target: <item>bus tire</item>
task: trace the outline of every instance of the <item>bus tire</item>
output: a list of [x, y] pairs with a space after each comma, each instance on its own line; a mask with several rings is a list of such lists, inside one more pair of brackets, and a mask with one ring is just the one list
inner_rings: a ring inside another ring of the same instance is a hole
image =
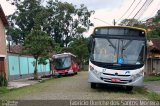
[[61, 75], [56, 76], [59, 78], [61, 78]]
[[133, 90], [133, 86], [126, 86], [126, 90], [130, 92], [131, 91]]
[[65, 76], [69, 76], [68, 75], [67, 71], [64, 76], [67, 77]]
[[75, 76], [76, 75], [79, 73], [75, 72]]
[[91, 83], [91, 88], [95, 89], [97, 84], [95, 83]]

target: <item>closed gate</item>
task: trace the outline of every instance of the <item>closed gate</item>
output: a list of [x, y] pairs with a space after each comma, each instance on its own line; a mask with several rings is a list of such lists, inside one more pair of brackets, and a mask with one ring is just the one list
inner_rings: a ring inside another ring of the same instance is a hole
[[4, 61], [4, 57], [0, 57], [0, 74], [5, 72], [5, 66]]

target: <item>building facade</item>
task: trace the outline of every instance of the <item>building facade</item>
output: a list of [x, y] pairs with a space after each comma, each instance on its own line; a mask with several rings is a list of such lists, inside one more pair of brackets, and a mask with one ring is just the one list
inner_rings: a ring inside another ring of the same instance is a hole
[[5, 28], [8, 24], [7, 20], [3, 11], [2, 7], [0, 5], [0, 72], [1, 76], [2, 74], [6, 76], [7, 77], [8, 73], [7, 69], [8, 70], [7, 66], [8, 68], [7, 63], [7, 50], [6, 41], [5, 32]]
[[148, 53], [146, 67], [146, 74], [149, 75], [160, 75], [160, 39], [156, 38], [155, 39], [151, 39], [150, 42], [150, 44], [148, 48]]

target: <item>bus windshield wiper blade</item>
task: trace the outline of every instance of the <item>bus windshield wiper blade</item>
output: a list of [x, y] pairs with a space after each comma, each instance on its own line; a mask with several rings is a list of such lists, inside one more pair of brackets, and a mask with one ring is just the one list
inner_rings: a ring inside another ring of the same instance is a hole
[[129, 46], [132, 41], [133, 40], [129, 40], [122, 48], [122, 50], [124, 50]]
[[107, 39], [108, 41], [115, 50], [116, 50], [116, 46], [114, 46], [112, 42], [111, 43], [110, 39]]

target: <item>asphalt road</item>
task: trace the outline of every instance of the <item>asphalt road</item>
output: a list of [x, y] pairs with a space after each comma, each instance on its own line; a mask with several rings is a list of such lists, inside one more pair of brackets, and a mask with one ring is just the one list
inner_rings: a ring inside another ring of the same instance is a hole
[[[18, 94], [20, 95], [15, 96], [14, 99], [19, 100], [77, 100], [75, 99], [82, 100], [146, 100], [147, 98], [143, 95], [138, 93], [133, 90], [133, 92], [126, 92], [124, 88], [117, 87], [101, 86], [96, 89], [94, 89], [90, 88], [90, 83], [87, 82], [87, 72], [85, 71], [81, 72], [79, 72], [78, 75], [71, 76], [60, 78], [58, 78], [44, 82], [39, 84], [33, 85], [32, 91], [28, 91], [25, 93], [26, 90], [22, 90], [24, 91]], [[11, 91], [11, 93], [6, 96], [11, 95], [9, 96], [15, 95], [14, 91], [13, 94]], [[5, 96], [4, 98], [6, 98]]]

